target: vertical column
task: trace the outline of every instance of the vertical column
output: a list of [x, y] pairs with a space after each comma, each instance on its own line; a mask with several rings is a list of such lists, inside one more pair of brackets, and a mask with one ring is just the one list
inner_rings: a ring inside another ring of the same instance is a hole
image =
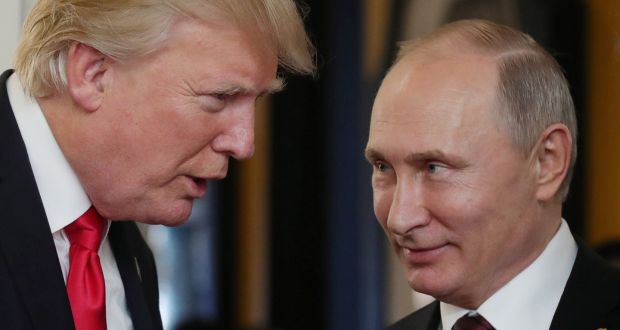
[[587, 130], [588, 134], [587, 149], [581, 155], [587, 157], [587, 225], [589, 241], [593, 243], [600, 243], [607, 240], [620, 237], [620, 170], [620, 102], [620, 38], [617, 33], [620, 29], [620, 20], [617, 15], [620, 11], [620, 2], [604, 0], [589, 0], [588, 20], [589, 24], [587, 37], [589, 54], [588, 71], [588, 97]]
[[269, 267], [268, 248], [269, 239], [268, 220], [270, 200], [269, 195], [269, 121], [269, 105], [268, 100], [263, 99], [258, 102], [256, 112], [255, 154], [251, 159], [243, 162], [240, 167], [239, 201], [239, 224], [237, 230], [239, 248], [235, 259], [238, 264], [237, 268], [236, 281], [238, 287], [236, 301], [237, 324], [243, 328], [262, 327], [267, 326], [268, 316], [269, 289], [268, 272]]
[[[330, 34], [329, 39], [330, 67], [327, 76], [327, 119], [329, 148], [327, 152], [328, 185], [327, 204], [328, 255], [329, 329], [338, 330], [356, 329], [369, 330], [382, 328], [380, 282], [383, 271], [381, 261], [381, 243], [383, 238], [373, 216], [369, 166], [365, 160], [363, 154], [368, 134], [369, 116], [374, 92], [363, 78], [369, 77], [381, 67], [381, 36], [387, 28], [381, 23], [391, 2], [385, 1], [375, 1], [344, 0], [330, 2], [329, 15]], [[370, 51], [367, 55], [365, 49]]]

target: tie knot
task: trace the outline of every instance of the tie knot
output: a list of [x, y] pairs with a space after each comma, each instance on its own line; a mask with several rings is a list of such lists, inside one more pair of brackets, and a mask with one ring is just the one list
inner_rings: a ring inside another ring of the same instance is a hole
[[65, 232], [71, 244], [72, 245], [77, 244], [96, 253], [101, 242], [106, 223], [104, 219], [99, 215], [95, 208], [91, 206], [86, 212], [75, 221], [66, 227], [65, 228]]
[[473, 315], [465, 315], [457, 320], [456, 324], [452, 328], [452, 330], [495, 330], [495, 328], [483, 317], [479, 314]]

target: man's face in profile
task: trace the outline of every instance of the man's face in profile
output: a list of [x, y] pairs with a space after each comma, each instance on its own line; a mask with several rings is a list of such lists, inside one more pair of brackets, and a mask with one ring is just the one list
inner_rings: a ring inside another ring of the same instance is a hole
[[101, 141], [84, 141], [101, 144], [99, 162], [86, 160], [80, 167], [80, 177], [90, 198], [102, 214], [114, 220], [130, 219], [142, 222], [175, 225], [184, 222], [190, 215], [193, 201], [207, 193], [207, 180], [226, 177], [229, 157], [244, 159], [252, 155], [254, 148], [254, 112], [256, 98], [273, 88], [276, 81], [277, 59], [275, 53], [240, 29], [227, 23], [209, 24], [185, 18], [172, 27], [169, 39], [162, 49], [146, 56], [121, 63], [115, 62], [109, 71], [103, 104], [94, 115], [99, 116]]
[[529, 245], [530, 238], [536, 236], [538, 224], [531, 219], [535, 203], [535, 167], [529, 157], [515, 148], [498, 119], [496, 92], [498, 76], [493, 59], [476, 54], [461, 54], [457, 56], [418, 56], [414, 54], [402, 59], [385, 78], [374, 104], [366, 156], [373, 167], [374, 211], [404, 267], [409, 284], [416, 290], [433, 296], [443, 301], [466, 307], [486, 297], [522, 268], [535, 249]]

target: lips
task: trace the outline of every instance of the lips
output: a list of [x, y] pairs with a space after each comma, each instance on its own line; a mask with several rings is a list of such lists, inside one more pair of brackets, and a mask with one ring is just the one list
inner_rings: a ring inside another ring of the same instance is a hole
[[425, 247], [421, 248], [417, 247], [412, 247], [398, 246], [402, 251], [402, 255], [404, 259], [408, 262], [412, 264], [426, 264], [434, 262], [441, 258], [448, 248], [450, 244], [444, 244], [431, 247]]
[[188, 176], [189, 181], [190, 191], [189, 193], [190, 197], [195, 199], [204, 196], [207, 190], [207, 180], [203, 178]]

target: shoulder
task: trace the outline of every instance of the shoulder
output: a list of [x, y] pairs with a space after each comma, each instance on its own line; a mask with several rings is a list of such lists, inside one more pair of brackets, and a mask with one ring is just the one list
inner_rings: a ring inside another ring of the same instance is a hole
[[609, 302], [620, 303], [620, 270], [612, 266], [603, 259], [587, 246], [579, 241], [578, 246], [578, 253], [566, 287], [566, 292], [572, 289], [579, 290], [586, 290], [598, 293], [595, 297], [599, 298], [602, 296], [614, 296]]
[[430, 304], [411, 314], [405, 317], [387, 328], [387, 330], [391, 330], [430, 329], [437, 329], [440, 319], [439, 304], [436, 300]]
[[555, 314], [551, 329], [576, 329], [598, 327], [614, 328], [620, 325], [620, 271], [607, 263], [583, 243], [578, 241], [579, 248], [576, 260]]

